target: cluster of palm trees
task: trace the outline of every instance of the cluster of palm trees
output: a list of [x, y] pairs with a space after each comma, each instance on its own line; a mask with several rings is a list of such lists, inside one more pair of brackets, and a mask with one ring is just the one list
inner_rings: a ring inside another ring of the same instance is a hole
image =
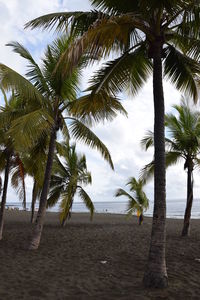
[[[121, 92], [129, 90], [134, 96], [146, 81], [149, 76], [153, 73], [153, 93], [155, 117], [153, 140], [154, 148], [154, 208], [151, 239], [148, 261], [143, 281], [146, 287], [166, 287], [168, 283], [165, 255], [166, 231], [165, 225], [166, 213], [165, 170], [165, 113], [163, 87], [163, 78], [170, 80], [179, 91], [186, 92], [196, 101], [198, 97], [198, 86], [200, 70], [199, 58], [200, 48], [200, 7], [199, 0], [138, 0], [134, 1], [126, 0], [122, 1], [114, 0], [91, 0], [94, 10], [87, 12], [78, 12], [54, 13], [40, 17], [29, 22], [25, 27], [50, 29], [54, 29], [64, 34], [47, 48], [41, 69], [24, 47], [17, 43], [10, 44], [16, 52], [28, 61], [28, 71], [25, 78], [4, 65], [0, 64], [0, 80], [2, 88], [6, 91], [11, 91], [12, 96], [19, 105], [16, 110], [2, 111], [0, 118], [1, 127], [6, 135], [6, 145], [2, 144], [6, 159], [5, 180], [10, 167], [10, 162], [16, 154], [19, 162], [21, 150], [27, 149], [34, 154], [34, 147], [39, 147], [40, 151], [46, 154], [40, 197], [40, 204], [30, 245], [30, 249], [36, 249], [39, 245], [47, 202], [58, 131], [68, 140], [71, 134], [75, 139], [83, 141], [90, 146], [98, 149], [113, 169], [111, 157], [106, 147], [94, 134], [89, 128], [94, 123], [106, 119], [112, 119], [119, 112], [126, 113], [118, 99]], [[85, 95], [76, 100], [79, 76], [83, 67], [101, 58], [109, 59], [93, 76]], [[191, 159], [187, 157], [185, 166], [188, 170], [188, 179], [193, 171], [193, 155]], [[37, 175], [31, 166], [30, 172], [37, 182]], [[173, 148], [168, 140], [172, 151], [181, 153], [181, 149]], [[114, 60], [109, 60], [111, 53], [116, 55]], [[67, 216], [68, 206], [63, 217]], [[28, 154], [26, 158], [30, 158], [32, 154]], [[44, 138], [45, 143], [41, 142]]]
[[[91, 200], [87, 194], [79, 184], [84, 183], [90, 183], [91, 177], [87, 171], [85, 157], [77, 158], [74, 146], [69, 146], [70, 135], [77, 140], [81, 140], [89, 146], [100, 151], [105, 160], [113, 167], [112, 159], [108, 150], [106, 147], [87, 125], [91, 125], [96, 119], [112, 118], [118, 110], [125, 112], [125, 111], [117, 99], [111, 98], [114, 108], [110, 108], [104, 115], [104, 105], [98, 103], [98, 111], [95, 107], [96, 100], [92, 105], [87, 98], [76, 99], [78, 84], [81, 71], [87, 60], [87, 55], [83, 56], [78, 65], [66, 73], [61, 66], [57, 67], [57, 63], [71, 43], [71, 37], [63, 36], [56, 40], [53, 44], [48, 46], [40, 68], [31, 55], [23, 46], [16, 42], [9, 44], [14, 50], [17, 53], [28, 61], [28, 71], [25, 78], [13, 70], [0, 63], [0, 72], [1, 86], [4, 91], [12, 91], [11, 99], [7, 102], [5, 108], [1, 108], [0, 119], [4, 136], [2, 133], [2, 152], [5, 157], [5, 176], [2, 201], [1, 206], [1, 233], [3, 229], [3, 220], [8, 182], [9, 172], [13, 164], [19, 168], [13, 174], [13, 185], [19, 186], [19, 175], [21, 175], [24, 190], [24, 179], [25, 171], [34, 178], [32, 209], [32, 220], [33, 218], [35, 200], [39, 197], [39, 208], [32, 238], [29, 249], [37, 249], [39, 245], [47, 205], [47, 201], [55, 154], [65, 154], [65, 159], [67, 159], [65, 147], [69, 147], [68, 159], [74, 160], [74, 166], [68, 166], [72, 170], [66, 170], [65, 177], [68, 171], [73, 173], [67, 177], [72, 178], [63, 187], [62, 196], [66, 195], [67, 191], [70, 191], [69, 198], [72, 200], [66, 200], [66, 206], [62, 203], [63, 209], [61, 218], [63, 225], [66, 219], [73, 201], [74, 194], [78, 189], [80, 197], [84, 199], [88, 207], [93, 211]], [[49, 206], [52, 200], [56, 201], [53, 185], [55, 178], [59, 173], [58, 167], [59, 157], [55, 162], [56, 167], [50, 191]], [[65, 141], [68, 146], [60, 145], [57, 141], [58, 132]], [[83, 103], [79, 111], [79, 102]], [[79, 113], [83, 110], [85, 111], [85, 115]]]

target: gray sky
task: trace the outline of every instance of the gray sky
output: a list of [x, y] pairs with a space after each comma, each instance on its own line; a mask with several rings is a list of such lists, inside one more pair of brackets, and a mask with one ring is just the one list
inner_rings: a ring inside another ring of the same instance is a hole
[[[95, 128], [95, 132], [102, 140], [110, 150], [115, 167], [115, 173], [110, 169], [107, 163], [103, 160], [98, 152], [88, 149], [86, 146], [78, 144], [78, 149], [86, 154], [87, 160], [88, 168], [92, 173], [93, 185], [86, 188], [94, 201], [112, 201], [116, 199], [113, 196], [116, 189], [120, 187], [124, 187], [127, 180], [130, 176], [138, 177], [141, 168], [152, 159], [152, 151], [147, 153], [142, 150], [140, 146], [140, 141], [147, 130], [152, 130], [154, 115], [153, 110], [152, 87], [152, 79], [150, 78], [138, 95], [134, 98], [124, 93], [121, 97], [124, 106], [128, 112], [128, 119], [120, 115], [111, 123], [100, 124]], [[52, 12], [63, 11], [90, 10], [90, 5], [88, 0], [65, 0], [61, 1], [57, 0], [4, 0], [0, 0], [1, 38], [0, 39], [0, 61], [16, 70], [22, 74], [25, 74], [25, 62], [4, 45], [11, 41], [19, 41], [29, 49], [36, 60], [39, 60], [47, 43], [53, 39], [53, 33], [43, 32], [39, 30], [32, 31], [23, 29], [23, 25], [28, 21], [38, 16]], [[180, 164], [175, 167], [171, 167], [167, 172], [167, 198], [186, 198], [186, 174], [183, 168], [183, 164]], [[179, 103], [181, 95], [168, 83], [164, 83], [164, 88], [166, 107], [166, 112], [170, 112], [172, 104]], [[84, 71], [82, 83], [82, 89], [86, 88], [87, 82], [95, 68], [95, 67]], [[195, 197], [199, 197], [200, 187], [200, 176], [195, 173], [195, 189], [194, 193]], [[16, 193], [9, 186], [8, 197], [8, 201], [17, 201]], [[32, 181], [28, 178], [26, 179], [27, 187], [28, 201], [31, 201], [31, 195]], [[153, 198], [153, 183], [151, 182], [146, 187], [147, 196], [151, 199]]]

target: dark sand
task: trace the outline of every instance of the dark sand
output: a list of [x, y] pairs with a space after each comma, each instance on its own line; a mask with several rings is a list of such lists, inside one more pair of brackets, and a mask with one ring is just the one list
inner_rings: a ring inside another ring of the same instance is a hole
[[58, 214], [48, 212], [40, 246], [37, 251], [26, 251], [27, 242], [30, 238], [32, 226], [29, 222], [29, 213], [23, 212], [11, 211], [6, 213], [4, 238], [0, 243], [0, 300], [31, 299], [53, 299], [57, 300], [67, 299], [71, 300], [76, 299], [124, 300], [141, 299], [200, 299], [200, 261], [194, 259], [200, 259], [200, 220], [192, 220], [191, 237], [181, 239], [180, 234], [183, 220], [167, 220], [167, 262], [169, 281], [169, 288], [162, 290], [143, 289], [142, 280], [148, 253], [151, 227], [151, 218], [145, 218], [143, 226], [138, 226], [135, 218], [127, 220], [124, 216], [119, 215], [99, 214], [95, 215], [93, 222], [90, 223], [88, 214], [75, 214], [63, 230], [58, 223]]

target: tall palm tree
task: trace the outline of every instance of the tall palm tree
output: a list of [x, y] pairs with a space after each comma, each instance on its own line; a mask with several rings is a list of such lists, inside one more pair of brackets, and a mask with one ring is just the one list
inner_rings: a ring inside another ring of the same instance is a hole
[[139, 179], [137, 182], [136, 178], [132, 177], [131, 177], [127, 183], [126, 186], [127, 184], [130, 188], [130, 192], [133, 192], [133, 196], [127, 192], [123, 189], [118, 189], [115, 194], [116, 197], [123, 196], [128, 197], [129, 200], [128, 207], [127, 211], [128, 215], [132, 215], [135, 212], [137, 212], [139, 219], [139, 225], [141, 225], [143, 221], [143, 212], [148, 209], [149, 205], [149, 201], [144, 191], [143, 192], [144, 181]]
[[73, 203], [75, 194], [78, 193], [79, 196], [83, 201], [86, 206], [90, 211], [91, 217], [93, 216], [94, 206], [91, 199], [87, 193], [82, 186], [83, 185], [91, 184], [92, 180], [90, 172], [88, 172], [86, 163], [86, 159], [85, 155], [79, 156], [76, 152], [76, 145], [69, 146], [69, 145], [65, 143], [61, 145], [62, 148], [60, 153], [61, 155], [61, 159], [57, 156], [55, 156], [55, 160], [53, 166], [53, 174], [51, 177], [49, 198], [47, 203], [48, 207], [53, 207], [61, 198], [60, 209], [61, 207], [60, 218], [60, 222], [63, 227], [68, 217], [69, 218]]
[[[148, 287], [166, 287], [168, 283], [165, 256], [166, 230], [165, 226], [166, 210], [165, 169], [164, 113], [163, 76], [171, 81], [179, 90], [188, 92], [197, 101], [197, 87], [195, 81], [197, 73], [199, 74], [200, 67], [192, 58], [199, 58], [200, 46], [199, 38], [200, 34], [199, 0], [152, 0], [134, 1], [126, 0], [122, 1], [116, 0], [90, 0], [97, 10], [86, 12], [62, 12], [43, 16], [29, 22], [25, 27], [41, 27], [48, 29], [55, 27], [57, 31], [69, 30], [77, 38], [73, 46], [63, 54], [60, 63], [64, 63], [70, 59], [72, 66], [78, 62], [81, 54], [87, 52], [92, 57], [108, 57], [113, 51], [118, 57], [104, 65], [95, 75], [88, 90], [92, 92], [87, 97], [94, 98], [105, 93], [113, 95], [129, 88], [135, 95], [153, 69], [153, 91], [155, 118], [154, 129], [155, 151], [154, 208], [151, 239], [148, 262], [144, 278], [144, 285]], [[65, 64], [67, 72], [69, 65]]]
[[[47, 200], [56, 140], [58, 131], [62, 132], [66, 139], [69, 139], [69, 131], [74, 138], [83, 142], [92, 148], [99, 150], [104, 158], [110, 165], [113, 169], [113, 165], [109, 151], [96, 135], [86, 126], [86, 122], [91, 125], [93, 121], [101, 119], [112, 118], [119, 111], [126, 113], [122, 106], [116, 98], [108, 96], [110, 103], [106, 112], [103, 103], [96, 107], [95, 104], [98, 99], [91, 104], [88, 99], [83, 103], [87, 109], [82, 123], [80, 118], [73, 116], [72, 110], [74, 106], [78, 116], [79, 110], [79, 102], [76, 97], [81, 70], [87, 57], [83, 57], [79, 64], [72, 71], [63, 73], [63, 66], [56, 67], [58, 61], [69, 46], [71, 41], [70, 37], [63, 36], [55, 41], [51, 46], [48, 46], [45, 56], [42, 60], [42, 67], [40, 68], [31, 55], [28, 50], [18, 43], [14, 42], [9, 44], [14, 50], [17, 53], [28, 61], [29, 72], [26, 75], [27, 79], [5, 65], [0, 64], [0, 75], [1, 85], [6, 89], [13, 88], [20, 96], [29, 100], [30, 106], [34, 106], [38, 108], [12, 123], [12, 127], [9, 132], [10, 135], [14, 135], [16, 143], [26, 146], [30, 148], [35, 144], [39, 137], [47, 134], [49, 137], [48, 151], [42, 190], [40, 198], [39, 208], [29, 249], [37, 249], [40, 242], [46, 211]], [[80, 106], [80, 110], [84, 112], [83, 106]]]
[[[200, 112], [193, 108], [190, 108], [189, 103], [182, 101], [181, 105], [174, 105], [175, 112], [165, 115], [165, 124], [167, 131], [167, 138], [165, 138], [166, 150], [166, 167], [176, 164], [181, 161], [184, 161], [184, 170], [187, 169], [187, 199], [184, 219], [184, 223], [182, 231], [182, 236], [186, 236], [189, 235], [190, 219], [193, 200], [193, 171], [195, 166], [199, 168], [200, 140]], [[154, 161], [153, 161], [147, 165], [143, 168], [141, 176], [145, 180], [149, 179], [153, 175], [154, 169]], [[142, 141], [142, 145], [144, 146], [146, 150], [153, 144], [153, 133], [149, 132]]]

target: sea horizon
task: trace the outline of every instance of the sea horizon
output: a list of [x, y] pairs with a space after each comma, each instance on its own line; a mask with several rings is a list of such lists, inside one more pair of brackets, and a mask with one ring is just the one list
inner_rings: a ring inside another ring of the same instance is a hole
[[[122, 214], [126, 214], [127, 207], [128, 201], [107, 201], [95, 202], [94, 200], [95, 213], [103, 213]], [[175, 218], [180, 219], [184, 218], [184, 215], [186, 203], [186, 199], [167, 199], [167, 212], [166, 214], [167, 218]], [[200, 219], [200, 199], [194, 199], [193, 204], [191, 217], [194, 219]], [[84, 213], [89, 212], [83, 202], [79, 201], [75, 201], [72, 208], [72, 212], [77, 212]], [[7, 202], [6, 207], [9, 208], [13, 208], [23, 210], [22, 202], [18, 201], [13, 202]], [[153, 201], [149, 201], [149, 209], [143, 215], [151, 217], [153, 214]], [[55, 212], [59, 212], [59, 203], [53, 207], [46, 210], [48, 211]], [[30, 211], [31, 207], [31, 202], [27, 202], [27, 210]], [[37, 201], [36, 206], [37, 211], [39, 204]]]

